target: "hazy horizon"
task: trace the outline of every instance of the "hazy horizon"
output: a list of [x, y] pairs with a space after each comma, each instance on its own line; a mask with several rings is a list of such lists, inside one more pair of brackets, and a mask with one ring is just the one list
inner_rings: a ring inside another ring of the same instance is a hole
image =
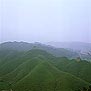
[[20, 43], [20, 42], [31, 43], [37, 43], [49, 45], [52, 45], [52, 43], [56, 43], [54, 44], [58, 43], [56, 44], [61, 43], [73, 43], [74, 45], [74, 43], [78, 44], [82, 43], [80, 44], [91, 44], [90, 42], [86, 42], [74, 41], [49, 41], [45, 42], [35, 41], [30, 42], [32, 41], [19, 41], [13, 40], [15, 41], [6, 41], [0, 42], [0, 44], [4, 43], [13, 42], [11, 43], [15, 42]]
[[1, 26], [0, 33], [0, 43], [10, 41], [23, 41], [31, 43], [32, 42], [41, 42], [41, 43], [54, 41], [55, 42], [78, 42], [91, 43], [91, 1], [89, 0], [1, 0], [0, 3], [1, 7], [0, 8], [0, 28]]

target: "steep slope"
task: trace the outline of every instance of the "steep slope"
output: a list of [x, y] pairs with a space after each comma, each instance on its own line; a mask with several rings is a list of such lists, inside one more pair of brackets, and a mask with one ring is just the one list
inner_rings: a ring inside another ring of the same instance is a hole
[[79, 59], [81, 60], [76, 59], [70, 60], [66, 58], [57, 58], [53, 61], [51, 61], [57, 68], [61, 70], [72, 74], [84, 80], [89, 82], [90, 84], [91, 82], [91, 62], [90, 62], [83, 60]]
[[[24, 52], [18, 52], [14, 50], [3, 50], [5, 51], [0, 51], [0, 76], [3, 75], [4, 75], [12, 71], [13, 69], [14, 68], [18, 66], [15, 64], [19, 63], [15, 60], [18, 60], [21, 56], [23, 53]], [[13, 66], [13, 64], [14, 64], [14, 65]]]
[[[6, 74], [10, 73], [17, 68], [17, 67], [25, 62], [28, 62], [26, 61], [30, 60], [35, 57], [39, 57], [44, 59], [48, 61], [54, 65], [59, 69], [61, 70], [72, 74], [91, 83], [91, 71], [90, 73], [91, 69], [91, 63], [86, 61], [82, 61], [78, 62], [77, 60], [70, 60], [65, 57], [55, 57], [47, 52], [42, 50], [37, 49], [33, 49], [27, 52], [22, 53], [24, 52], [18, 52], [14, 50], [8, 50], [8, 53], [7, 50], [2, 51], [2, 53], [0, 53], [1, 60], [0, 63], [0, 76], [6, 75]], [[87, 74], [89, 75], [84, 75]]]
[[6, 81], [11, 81], [11, 83], [15, 83], [20, 80], [24, 77], [30, 72], [39, 64], [44, 60], [38, 57], [33, 57], [35, 58], [29, 59], [29, 60], [24, 62], [20, 65], [14, 70], [8, 74], [4, 76], [6, 77], [2, 78], [8, 80]]
[[27, 75], [22, 79], [15, 84], [13, 88], [15, 91], [30, 91], [28, 90], [33, 91], [61, 91], [59, 90], [64, 91], [74, 91], [85, 86], [88, 86], [89, 84], [82, 80], [71, 75], [70, 74], [59, 71], [59, 70], [47, 62], [42, 62], [42, 63], [38, 65]]
[[79, 62], [76, 61], [78, 60], [72, 60], [74, 61], [70, 64], [66, 66], [65, 71], [70, 73], [78, 77], [79, 77], [84, 80], [89, 82], [90, 84], [91, 82], [91, 63], [86, 61], [82, 60]]
[[20, 56], [21, 52], [19, 52], [15, 50], [0, 50], [0, 66], [2, 66], [2, 65], [10, 60], [14, 59]]
[[[69, 63], [73, 62], [66, 57], [57, 57], [52, 60], [49, 61], [59, 69], [62, 70], [65, 69], [66, 65], [71, 64]], [[64, 71], [65, 71], [66, 70], [64, 70]]]
[[[27, 52], [21, 52], [23, 53], [14, 51], [13, 50], [14, 54], [12, 53], [9, 54], [11, 55], [7, 54], [6, 56], [3, 61], [2, 59], [0, 65], [1, 65], [0, 68], [0, 76], [6, 75], [7, 74], [13, 71], [14, 70], [20, 65], [24, 62], [28, 61], [29, 60], [30, 60], [35, 57], [39, 57], [42, 58], [42, 57], [46, 59], [47, 60], [51, 60], [56, 57], [54, 57], [54, 56], [50, 54], [43, 50], [35, 49], [33, 49]], [[18, 56], [15, 56], [16, 55]]]
[[[35, 91], [61, 91], [73, 91], [78, 90], [78, 89], [89, 85], [89, 83], [85, 82], [89, 80], [90, 80], [90, 74], [87, 73], [90, 73], [91, 71], [90, 66], [91, 68], [91, 66], [89, 62], [85, 61], [84, 60], [84, 64], [82, 64], [83, 62], [82, 62], [75, 60], [69, 60], [68, 58], [64, 57], [56, 57], [43, 50], [37, 49], [31, 49], [33, 50], [23, 52], [19, 52], [14, 50], [10, 50], [10, 52], [6, 50], [0, 54], [2, 58], [0, 62], [0, 70], [0, 88], [4, 88], [7, 90], [12, 88], [15, 91], [30, 91], [28, 90]], [[81, 72], [81, 75], [79, 76], [78, 75], [79, 72]], [[88, 76], [84, 75], [85, 73], [88, 74]], [[87, 68], [87, 70], [85, 70], [83, 69]], [[80, 79], [82, 79], [86, 80], [84, 81]], [[79, 70], [80, 68], [81, 69], [83, 70]], [[74, 75], [71, 75], [72, 73]], [[61, 72], [64, 71], [66, 72]], [[64, 73], [67, 72], [69, 73]], [[78, 67], [79, 69], [77, 69]], [[69, 74], [70, 72], [71, 74]], [[81, 77], [79, 78], [77, 77]], [[85, 63], [86, 62], [86, 65]], [[88, 78], [89, 76], [89, 79]]]
[[11, 55], [7, 57], [3, 60], [2, 61], [0, 64], [1, 65], [0, 68], [0, 76], [7, 75], [5, 74], [9, 73], [19, 66], [21, 63], [25, 61], [25, 57], [24, 59], [21, 53], [20, 54], [16, 53], [18, 56], [13, 55], [13, 58], [11, 53]]

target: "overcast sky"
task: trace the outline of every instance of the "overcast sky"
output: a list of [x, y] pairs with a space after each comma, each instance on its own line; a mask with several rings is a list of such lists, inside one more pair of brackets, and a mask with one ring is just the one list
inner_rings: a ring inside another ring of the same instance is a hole
[[87, 42], [91, 42], [91, 0], [0, 0], [0, 38], [0, 42], [9, 41], [18, 41], [37, 42], [41, 42], [58, 41], [56, 42], [65, 41], [74, 41]]

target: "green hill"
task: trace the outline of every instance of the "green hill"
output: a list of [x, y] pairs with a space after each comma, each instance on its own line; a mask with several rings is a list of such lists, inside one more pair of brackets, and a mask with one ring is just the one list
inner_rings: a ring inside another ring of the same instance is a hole
[[59, 71], [59, 70], [47, 62], [43, 62], [41, 63], [34, 68], [31, 72], [22, 79], [15, 84], [13, 89], [15, 89], [17, 91], [30, 91], [28, 90], [33, 91], [61, 91], [59, 90], [64, 91], [74, 91], [85, 86], [89, 86], [87, 85], [89, 84], [84, 81], [71, 75], [70, 74]]
[[91, 62], [90, 62], [83, 60], [78, 61], [78, 59], [76, 59], [70, 60], [64, 57], [62, 58], [57, 58], [53, 61], [52, 62], [57, 68], [61, 70], [72, 74], [90, 83], [91, 83]]
[[[57, 57], [51, 54], [47, 51], [43, 50], [39, 48], [34, 48], [28, 51], [21, 51], [16, 50], [18, 46], [13, 50], [10, 46], [9, 50], [7, 46], [6, 49], [0, 49], [0, 88], [1, 88], [0, 90], [8, 90], [12, 89], [15, 91], [76, 91], [76, 90], [78, 91], [79, 88], [87, 87], [90, 85], [91, 81], [91, 63], [87, 61], [75, 59], [71, 60], [66, 57]], [[55, 52], [56, 54], [56, 51]]]
[[[5, 56], [4, 60], [1, 61], [0, 65], [1, 65], [0, 69], [0, 73], [1, 77], [3, 75], [5, 75], [11, 72], [20, 65], [24, 62], [25, 62], [35, 57], [42, 57], [40, 58], [45, 57], [46, 60], [55, 58], [55, 57], [43, 50], [35, 49], [32, 50], [27, 52], [20, 53], [22, 52], [16, 52], [14, 53], [15, 55], [12, 54], [8, 56], [6, 54], [6, 58]], [[6, 49], [6, 51], [7, 51], [7, 50]], [[15, 56], [16, 55], [18, 56]]]
[[[1, 43], [0, 46], [0, 51], [3, 50], [11, 50], [24, 51], [28, 51], [32, 49], [41, 49], [46, 51], [53, 55], [58, 57], [62, 57], [75, 58], [79, 56], [83, 59], [91, 60], [91, 57], [88, 53], [90, 52], [83, 53], [85, 52], [75, 51], [74, 49], [74, 51], [70, 48], [66, 48], [64, 47], [65, 45], [61, 48], [56, 48], [52, 46], [43, 44], [37, 42], [33, 43], [22, 42], [18, 42], [14, 41], [16, 42], [9, 42]], [[77, 48], [75, 44], [75, 46], [77, 49], [78, 47], [77, 45]], [[86, 46], [82, 49], [87, 49], [85, 48]]]
[[20, 80], [24, 77], [30, 72], [31, 72], [33, 68], [34, 68], [40, 63], [41, 63], [42, 60], [40, 58], [36, 57], [34, 58], [33, 58], [29, 60], [26, 61], [20, 65], [16, 68], [14, 69], [16, 70], [14, 70], [5, 76], [4, 79], [9, 80], [13, 83], [14, 83]]
[[33, 43], [19, 42], [7, 42], [0, 44], [0, 51], [3, 50], [11, 50], [24, 51], [28, 51], [32, 49], [40, 49], [46, 51], [55, 56], [60, 57], [65, 57], [63, 56], [67, 57], [72, 58], [79, 56], [78, 53], [74, 52], [73, 51], [62, 48], [57, 48], [47, 45], [39, 43]]

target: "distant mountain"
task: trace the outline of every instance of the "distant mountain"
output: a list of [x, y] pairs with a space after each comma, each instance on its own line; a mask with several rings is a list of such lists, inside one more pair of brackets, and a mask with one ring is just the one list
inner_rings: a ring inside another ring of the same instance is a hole
[[12, 50], [23, 51], [27, 51], [32, 49], [34, 45], [35, 44], [24, 42], [18, 42], [14, 41], [16, 42], [5, 42], [0, 44], [0, 50]]
[[63, 57], [74, 58], [78, 57], [80, 55], [78, 53], [71, 50], [66, 49], [62, 48], [57, 48], [47, 45], [39, 43], [33, 43], [19, 42], [7, 42], [0, 44], [0, 51], [5, 50], [10, 50], [23, 51], [28, 51], [32, 49], [41, 49], [46, 51], [50, 53], [55, 56], [59, 57]]
[[[15, 91], [78, 91], [78, 89], [82, 89], [84, 87], [88, 88], [88, 87], [90, 84], [87, 77], [88, 76], [91, 78], [91, 76], [88, 74], [87, 76], [81, 73], [81, 76], [79, 76], [75, 75], [76, 70], [75, 72], [76, 67], [80, 67], [78, 66], [81, 65], [81, 68], [87, 67], [86, 66], [88, 62], [89, 69], [88, 72], [86, 70], [82, 69], [87, 75], [87, 73], [89, 73], [91, 72], [90, 67], [91, 69], [91, 63], [86, 61], [86, 65], [80, 64], [76, 64], [78, 63], [78, 60], [76, 60], [76, 62], [73, 60], [69, 60], [68, 58], [64, 57], [56, 57], [49, 53], [43, 50], [39, 49], [33, 49], [28, 51], [23, 52], [14, 50], [8, 50], [8, 52], [4, 50], [4, 53], [2, 49], [2, 53], [0, 51], [0, 55], [2, 54], [1, 58], [0, 63], [0, 90], [9, 90], [11, 89]], [[77, 72], [81, 71], [80, 70], [80, 68], [78, 68]], [[84, 60], [79, 60], [83, 63], [84, 63]], [[77, 65], [72, 67], [71, 63], [73, 63], [73, 65]], [[69, 65], [71, 65], [70, 67], [66, 67]], [[82, 77], [82, 76], [85, 78], [84, 80]], [[73, 69], [72, 72], [70, 70]], [[67, 68], [68, 70], [66, 70]]]
[[82, 59], [91, 59], [91, 43], [75, 42], [47, 42], [49, 43], [45, 43], [47, 44], [57, 48], [64, 48], [72, 51], [77, 52]]
[[75, 50], [84, 52], [88, 52], [91, 51], [91, 43], [87, 43], [79, 42], [49, 42], [46, 44], [48, 44], [57, 48], [65, 48]]

